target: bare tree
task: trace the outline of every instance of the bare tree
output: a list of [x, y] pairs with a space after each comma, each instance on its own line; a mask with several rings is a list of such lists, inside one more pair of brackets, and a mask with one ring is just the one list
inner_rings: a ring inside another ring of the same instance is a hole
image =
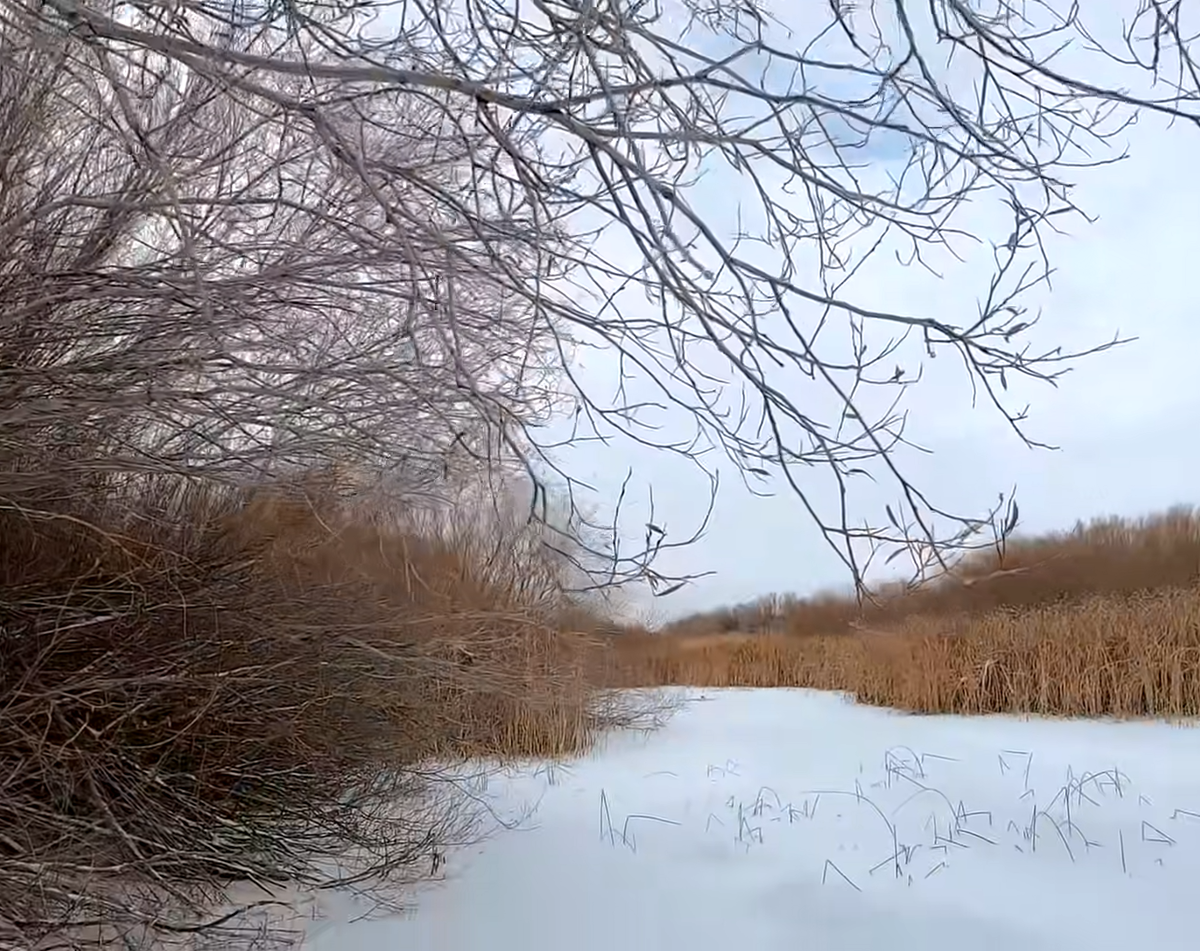
[[[182, 63], [128, 45], [79, 42], [33, 8], [11, 7], [4, 22], [3, 243], [0, 427], [11, 466], [35, 479], [41, 468], [18, 460], [34, 446], [52, 447], [60, 461], [67, 446], [79, 473], [162, 473], [242, 480], [343, 460], [363, 468], [403, 472], [417, 490], [448, 482], [445, 469], [503, 453], [502, 441], [548, 413], [554, 397], [549, 376], [556, 339], [518, 295], [487, 275], [493, 259], [501, 256], [530, 276], [547, 274], [554, 234], [520, 225], [521, 210], [479, 195], [457, 211], [429, 197], [453, 193], [474, 162], [487, 161], [487, 140], [469, 113], [455, 114], [435, 97], [400, 97], [372, 102], [373, 127], [344, 102], [327, 104], [312, 124], [286, 105], [304, 100], [302, 77], [266, 80], [256, 97], [243, 96]], [[371, 173], [350, 163], [343, 141], [371, 156]]]
[[[493, 268], [500, 258], [531, 280], [554, 275], [555, 228], [524, 223], [520, 195], [466, 189], [476, 162], [505, 165], [472, 113], [439, 94], [378, 99], [361, 115], [352, 101], [322, 103], [312, 122], [291, 106], [314, 94], [302, 76], [261, 77], [251, 95], [148, 47], [84, 37], [51, 8], [34, 3], [0, 7], [0, 665], [6, 786], [0, 805], [0, 948], [162, 945], [204, 937], [213, 947], [257, 944], [240, 908], [208, 914], [232, 879], [328, 885], [331, 867], [354, 869], [369, 883], [401, 880], [474, 825], [476, 806], [424, 762], [463, 741], [466, 721], [503, 725], [505, 706], [559, 681], [565, 689], [536, 697], [544, 713], [577, 688], [556, 631], [519, 605], [464, 604], [433, 552], [410, 557], [400, 537], [365, 530], [301, 476], [386, 492], [406, 503], [435, 504], [475, 481], [503, 483], [526, 451], [521, 433], [553, 410], [561, 337]], [[271, 35], [236, 35], [183, 19], [176, 26], [220, 49], [275, 50]], [[386, 578], [373, 586], [354, 565], [374, 543]], [[404, 571], [422, 560], [436, 592], [406, 592]], [[468, 670], [448, 656], [453, 641], [471, 642], [478, 659]], [[109, 10], [124, 23], [144, 23], [137, 11]], [[519, 645], [523, 662], [493, 677]], [[240, 493], [238, 488], [288, 487], [295, 492]], [[471, 702], [487, 703], [489, 719], [470, 713]], [[283, 46], [299, 56], [307, 45], [297, 38]]]
[[[40, 208], [90, 219], [89, 258], [74, 264], [82, 284], [122, 301], [205, 314], [205, 344], [177, 315], [160, 329], [162, 353], [197, 362], [197, 380], [225, 372], [220, 406], [178, 384], [171, 399], [205, 422], [184, 440], [177, 426], [152, 451], [176, 458], [202, 456], [223, 424], [259, 404], [272, 458], [330, 453], [335, 431], [369, 432], [372, 446], [409, 446], [382, 422], [413, 384], [393, 368], [423, 347], [421, 413], [441, 434], [435, 466], [458, 438], [463, 405], [476, 422], [468, 455], [508, 454], [536, 473], [554, 462], [553, 445], [540, 443], [514, 405], [551, 407], [562, 392], [543, 371], [565, 371], [579, 424], [574, 438], [625, 436], [695, 458], [714, 445], [753, 483], [782, 478], [860, 580], [865, 550], [891, 544], [912, 552], [920, 569], [939, 565], [989, 521], [1016, 524], [1009, 500], [979, 517], [947, 513], [909, 481], [894, 454], [905, 441], [900, 395], [919, 377], [919, 362], [951, 349], [978, 390], [1024, 439], [1024, 411], [1005, 392], [1018, 378], [1054, 382], [1080, 354], [1034, 345], [1027, 332], [1038, 322], [1020, 302], [1052, 272], [1043, 239], [1064, 217], [1084, 215], [1071, 196], [1071, 176], [1114, 157], [1103, 152], [1139, 110], [1196, 121], [1197, 87], [1185, 4], [1144, 0], [1126, 16], [1125, 50], [1107, 50], [1075, 5], [886, 0], [803, 11], [809, 32], [792, 35], [763, 2], [570, 0], [349, 3], [199, 2], [111, 5], [88, 0], [4, 1], [7, 43], [50, 44], [78, 95], [87, 94], [113, 147], [139, 155], [138, 174], [72, 198], [74, 182], [39, 180]], [[868, 258], [893, 252], [914, 268], [977, 241], [992, 249], [994, 269], [969, 320], [878, 309], [852, 293]], [[172, 229], [173, 253], [121, 269], [100, 256], [107, 230], [149, 217]], [[284, 347], [266, 316], [252, 341], [214, 325], [231, 306], [286, 311], [287, 341], [302, 316], [310, 345], [267, 380]], [[1170, 83], [1168, 93], [1127, 91], [1058, 70], [1056, 53], [1074, 46], [1133, 75]], [[698, 201], [697, 177], [724, 168], [741, 181], [744, 228], [722, 227]], [[214, 179], [216, 123], [232, 123], [218, 138], [258, 157], [272, 141], [271, 173]], [[898, 502], [882, 525], [856, 522], [851, 488], [862, 477], [890, 479]], [[615, 400], [573, 376], [572, 347], [606, 349], [621, 381]], [[995, 234], [970, 234], [964, 210], [985, 197], [1005, 212]], [[661, 437], [646, 416], [675, 409], [693, 420], [693, 438]], [[863, 162], [872, 142], [902, 153], [898, 174], [875, 174]], [[843, 501], [822, 512], [810, 488], [823, 472]], [[488, 321], [497, 298], [520, 315], [518, 334]], [[288, 273], [291, 293], [277, 302], [263, 278]], [[411, 157], [434, 144], [454, 157], [430, 166]], [[149, 402], [132, 373], [126, 406]], [[385, 309], [396, 324], [390, 336], [376, 332]], [[153, 54], [159, 73], [129, 65]], [[421, 312], [419, 330], [393, 315]]]

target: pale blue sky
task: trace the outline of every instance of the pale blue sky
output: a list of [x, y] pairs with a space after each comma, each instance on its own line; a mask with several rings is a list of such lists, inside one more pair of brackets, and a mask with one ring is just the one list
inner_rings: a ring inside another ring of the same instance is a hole
[[[906, 394], [910, 436], [935, 454], [904, 453], [909, 475], [937, 501], [959, 510], [984, 511], [1001, 492], [1016, 486], [1026, 532], [1068, 527], [1077, 519], [1108, 514], [1136, 515], [1198, 500], [1194, 474], [1200, 459], [1193, 432], [1200, 417], [1200, 386], [1192, 365], [1200, 339], [1192, 286], [1197, 257], [1193, 230], [1200, 215], [1200, 188], [1196, 174], [1200, 131], [1146, 117], [1124, 135], [1131, 157], [1119, 165], [1077, 172], [1075, 200], [1098, 219], [1093, 225], [1076, 218], [1065, 225], [1068, 234], [1048, 244], [1056, 272], [1052, 290], [1041, 288], [1023, 298], [1032, 311], [1043, 308], [1042, 322], [1029, 339], [1036, 344], [1077, 348], [1103, 342], [1118, 332], [1140, 338], [1125, 347], [1081, 361], [1056, 390], [1044, 384], [1015, 389], [1032, 403], [1029, 435], [1062, 447], [1058, 452], [1027, 449], [989, 406], [973, 410], [965, 370], [946, 353], [939, 361], [925, 361], [925, 379]], [[845, 571], [786, 487], [767, 499], [752, 497], [729, 464], [712, 459], [723, 479], [714, 516], [706, 536], [692, 547], [665, 555], [659, 568], [668, 573], [717, 572], [657, 604], [660, 617], [705, 609], [775, 591], [805, 593], [849, 582]], [[579, 445], [563, 458], [573, 474], [598, 486], [597, 505], [609, 503], [627, 469], [633, 468], [635, 493], [654, 486], [659, 521], [676, 537], [691, 532], [707, 503], [707, 480], [687, 462], [616, 439], [610, 446]], [[990, 252], [984, 246], [958, 264], [944, 254], [937, 260], [942, 279], [883, 256], [867, 266], [846, 298], [895, 310], [934, 314], [963, 324], [985, 287]], [[729, 229], [738, 214], [754, 219], [754, 195], [731, 169], [710, 174], [688, 195], [692, 205], [719, 229]], [[986, 197], [958, 223], [995, 239], [1007, 211]], [[1105, 0], [1095, 3], [1093, 29], [1118, 29], [1136, 5]], [[615, 384], [614, 366], [599, 355], [586, 354], [583, 372], [590, 384], [606, 390]], [[1076, 64], [1101, 83], [1132, 85], [1129, 75], [1093, 57]], [[880, 492], [861, 491], [853, 503], [874, 521], [896, 493], [889, 487]], [[889, 136], [871, 156], [881, 173], [902, 156]], [[802, 380], [779, 380], [801, 402], [810, 398]], [[816, 500], [830, 506], [833, 496], [816, 488]], [[813, 393], [814, 414], [822, 410], [821, 394]], [[682, 427], [687, 422], [677, 415], [663, 423]], [[622, 254], [619, 234], [610, 253]], [[791, 22], [799, 36], [806, 24]]]

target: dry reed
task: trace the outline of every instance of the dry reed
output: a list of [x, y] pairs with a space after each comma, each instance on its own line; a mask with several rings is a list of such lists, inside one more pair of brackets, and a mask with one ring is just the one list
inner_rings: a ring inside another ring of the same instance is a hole
[[624, 637], [617, 643], [616, 681], [630, 685], [690, 684], [703, 686], [802, 687], [848, 691], [860, 701], [924, 713], [1025, 713], [1068, 716], [1193, 717], [1200, 712], [1200, 515], [1178, 508], [1162, 516], [1135, 521], [1103, 520], [1061, 534], [1011, 543], [1004, 555], [968, 560], [954, 577], [912, 592], [894, 593], [860, 609], [852, 599], [824, 598], [783, 605], [781, 633], [728, 633], [727, 613], [706, 628], [703, 617], [689, 619], [659, 636]]
[[523, 600], [438, 538], [419, 538], [352, 513], [314, 482], [248, 495], [173, 488], [142, 493], [137, 506], [94, 503], [95, 493], [47, 492], [45, 480], [36, 499], [9, 494], [0, 505], [0, 868], [0, 946], [25, 947], [56, 934], [102, 942], [137, 934], [160, 943], [240, 880], [276, 887], [325, 885], [333, 873], [382, 887], [427, 873], [432, 855], [471, 834], [473, 817], [443, 770], [469, 757], [554, 756], [578, 750], [604, 725], [601, 699], [590, 682], [597, 642], [586, 632], [560, 630], [551, 603]]

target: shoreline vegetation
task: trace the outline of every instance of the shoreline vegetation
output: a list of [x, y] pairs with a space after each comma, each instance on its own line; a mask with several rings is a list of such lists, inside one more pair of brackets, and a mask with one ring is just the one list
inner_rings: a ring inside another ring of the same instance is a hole
[[629, 685], [688, 684], [697, 686], [800, 687], [847, 691], [863, 702], [923, 713], [1006, 713], [1093, 717], [1191, 717], [1200, 714], [1200, 516], [1192, 508], [1180, 507], [1143, 519], [1107, 518], [1043, 537], [1008, 539], [1003, 551], [972, 554], [947, 575], [917, 589], [883, 588], [873, 602], [829, 595], [807, 599], [768, 597], [749, 605], [682, 618], [653, 635], [634, 635], [622, 644], [623, 677]]
[[0, 510], [0, 583], [5, 591], [0, 768], [9, 779], [0, 806], [0, 898], [26, 941], [102, 923], [105, 932], [232, 941], [249, 919], [196, 924], [236, 883], [318, 890], [351, 870], [383, 906], [478, 831], [476, 807], [456, 783], [462, 764], [567, 757], [583, 752], [607, 729], [649, 724], [669, 713], [667, 702], [624, 687], [802, 687], [849, 692], [858, 702], [923, 713], [1027, 713], [1057, 716], [1186, 718], [1200, 713], [1200, 516], [1188, 508], [1141, 520], [1105, 520], [1045, 538], [1009, 541], [1003, 558], [969, 558], [948, 578], [910, 592], [892, 590], [860, 610], [853, 598], [765, 599], [757, 605], [680, 620], [655, 632], [616, 625], [598, 607], [564, 597], [554, 563], [512, 556], [538, 549], [471, 535], [485, 520], [449, 523], [423, 534], [340, 502], [335, 479], [327, 475], [252, 493], [145, 492], [134, 507], [86, 505], [82, 496], [56, 492]]
[[[562, 757], [584, 750], [601, 730], [655, 718], [654, 705], [608, 692], [598, 678], [605, 647], [580, 621], [597, 616], [561, 595], [556, 565], [515, 537], [481, 533], [482, 518], [419, 528], [344, 504], [336, 475], [324, 474], [254, 492], [180, 491], [172, 482], [152, 481], [101, 503], [50, 479], [0, 507], [0, 624], [0, 773], [7, 779], [0, 805], [0, 942], [15, 947], [103, 921], [109, 935], [177, 931], [238, 881], [319, 889], [349, 874], [381, 891], [423, 875], [449, 845], [469, 840], [476, 816], [455, 775], [464, 762]], [[210, 943], [236, 938], [217, 925], [204, 929]]]

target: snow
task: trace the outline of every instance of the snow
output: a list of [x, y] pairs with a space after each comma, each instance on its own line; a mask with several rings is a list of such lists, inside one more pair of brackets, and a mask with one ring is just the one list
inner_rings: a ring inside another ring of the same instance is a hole
[[836, 694], [775, 689], [694, 693], [666, 727], [651, 734], [617, 734], [596, 753], [564, 765], [533, 766], [492, 777], [484, 795], [500, 817], [521, 823], [449, 858], [445, 880], [419, 889], [410, 914], [312, 926], [306, 945], [319, 951], [624, 951], [819, 949], [954, 950], [1192, 948], [1200, 865], [1200, 732], [1173, 724], [911, 716], [856, 705]]

